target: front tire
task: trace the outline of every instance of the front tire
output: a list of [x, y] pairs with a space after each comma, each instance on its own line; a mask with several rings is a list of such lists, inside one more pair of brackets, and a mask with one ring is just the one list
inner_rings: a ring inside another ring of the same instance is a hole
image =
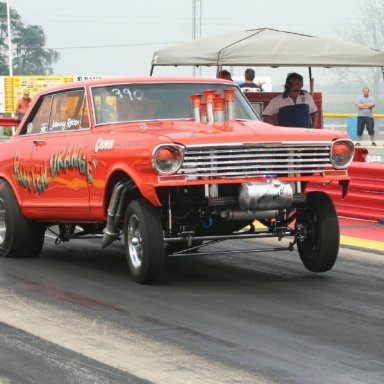
[[307, 210], [298, 216], [296, 225], [300, 225], [304, 227], [305, 235], [305, 240], [297, 243], [299, 254], [303, 264], [310, 272], [326, 272], [332, 268], [337, 258], [339, 249], [340, 237], [338, 218], [333, 202], [327, 194], [323, 192], [310, 192], [307, 196]]
[[144, 199], [133, 200], [128, 206], [125, 214], [124, 229], [124, 233], [127, 261], [133, 278], [136, 282], [144, 284], [152, 283], [159, 279], [162, 273], [164, 262], [164, 243], [163, 230], [159, 213], [157, 209]]
[[29, 257], [31, 258], [38, 257], [41, 252], [43, 246], [44, 240], [45, 227], [41, 224], [27, 219], [23, 216], [11, 186], [4, 180], [0, 180], [0, 257], [16, 258]]

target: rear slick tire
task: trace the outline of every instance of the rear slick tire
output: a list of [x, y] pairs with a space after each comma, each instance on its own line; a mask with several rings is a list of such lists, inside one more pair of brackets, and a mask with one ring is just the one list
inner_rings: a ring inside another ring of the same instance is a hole
[[306, 235], [305, 240], [297, 242], [298, 251], [303, 264], [310, 272], [324, 272], [328, 271], [333, 267], [338, 255], [340, 239], [340, 234], [337, 214], [333, 202], [326, 193], [317, 191], [308, 193], [307, 198], [307, 209], [298, 218], [298, 225], [304, 226]]
[[7, 181], [1, 179], [0, 184], [0, 256], [10, 258], [34, 258], [39, 256], [43, 247], [45, 228], [42, 224], [27, 219], [23, 216], [14, 193], [11, 187]]

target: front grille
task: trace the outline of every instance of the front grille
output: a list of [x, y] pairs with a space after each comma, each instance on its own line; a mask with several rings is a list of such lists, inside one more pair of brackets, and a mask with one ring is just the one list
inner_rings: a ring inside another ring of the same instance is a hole
[[327, 142], [305, 143], [290, 142], [286, 143], [231, 144], [212, 146], [187, 146], [185, 152], [184, 160], [180, 169], [178, 170], [177, 175], [186, 175], [189, 179], [204, 178], [228, 178], [243, 177], [266, 176], [280, 176], [304, 174], [309, 174], [332, 168], [330, 161], [330, 155], [331, 143]]

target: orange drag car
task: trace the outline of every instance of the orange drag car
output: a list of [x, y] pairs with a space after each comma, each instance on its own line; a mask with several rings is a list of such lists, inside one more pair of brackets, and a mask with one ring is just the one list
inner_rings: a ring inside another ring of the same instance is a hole
[[[323, 191], [305, 192], [309, 182], [338, 183], [343, 197], [347, 193], [349, 181], [347, 168], [353, 158], [354, 145], [345, 133], [315, 129], [276, 127], [262, 122], [240, 90], [234, 83], [219, 79], [187, 78], [149, 78], [106, 79], [67, 84], [45, 90], [36, 97], [13, 137], [0, 143], [0, 255], [7, 257], [37, 257], [42, 250], [46, 228], [53, 227], [59, 243], [91, 235], [102, 238], [101, 247], [123, 239], [128, 263], [133, 279], [141, 284], [155, 282], [161, 275], [166, 257], [191, 253], [206, 254], [204, 247], [215, 241], [263, 237], [292, 238], [289, 249], [296, 245], [303, 264], [310, 271], [323, 272], [332, 268], [338, 255], [339, 243], [338, 219], [332, 201]], [[253, 226], [257, 219], [266, 227], [260, 231]]]

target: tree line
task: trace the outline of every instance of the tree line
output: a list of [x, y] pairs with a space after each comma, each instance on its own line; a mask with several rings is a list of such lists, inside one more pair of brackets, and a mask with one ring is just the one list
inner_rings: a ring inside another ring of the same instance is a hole
[[[363, 0], [359, 5], [359, 17], [358, 22], [351, 22], [348, 18], [348, 14], [346, 13], [346, 23], [337, 28], [336, 32], [339, 37], [365, 46], [380, 51], [384, 51], [384, 4], [382, 0]], [[373, 68], [340, 68], [335, 70], [338, 80], [354, 89], [358, 89], [360, 95], [364, 86], [368, 86], [371, 91], [371, 95], [375, 97], [376, 102], [378, 102], [382, 93], [384, 70], [384, 61], [383, 67]], [[349, 9], [346, 6], [346, 12]]]
[[[60, 55], [56, 50], [45, 47], [46, 43], [46, 36], [41, 26], [37, 25], [25, 25], [17, 11], [10, 7], [11, 33], [11, 47], [13, 75], [49, 75], [53, 73], [53, 66], [58, 60]], [[7, 6], [5, 2], [0, 2], [0, 76], [9, 75], [9, 57], [7, 11]]]

